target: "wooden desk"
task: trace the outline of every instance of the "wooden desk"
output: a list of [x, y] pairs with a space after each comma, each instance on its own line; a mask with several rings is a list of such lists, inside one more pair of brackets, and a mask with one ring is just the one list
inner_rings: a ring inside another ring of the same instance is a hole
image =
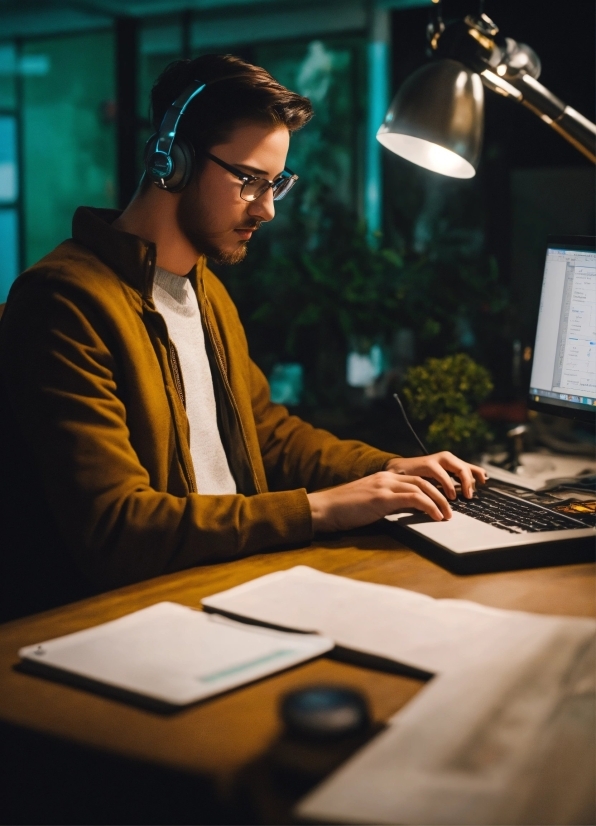
[[[395, 585], [437, 597], [463, 598], [496, 607], [575, 616], [595, 616], [594, 565], [588, 564], [457, 577], [380, 534], [353, 536], [319, 542], [306, 549], [259, 555], [230, 563], [203, 567], [163, 577], [0, 626], [0, 721], [13, 738], [43, 735], [56, 742], [69, 743], [118, 758], [135, 761], [202, 781], [201, 789], [213, 789], [213, 800], [223, 800], [238, 772], [264, 752], [280, 731], [277, 708], [280, 696], [289, 689], [314, 682], [339, 682], [357, 687], [368, 695], [375, 721], [385, 721], [419, 691], [421, 682], [393, 674], [381, 673], [323, 658], [169, 716], [161, 716], [88, 692], [14, 671], [20, 647], [89, 627], [165, 599], [198, 608], [202, 598], [264, 574], [302, 564], [324, 571], [367, 581]], [[39, 742], [34, 747], [11, 746], [10, 759], [19, 748], [24, 748], [22, 762], [26, 767]], [[196, 820], [217, 819], [211, 808]]]

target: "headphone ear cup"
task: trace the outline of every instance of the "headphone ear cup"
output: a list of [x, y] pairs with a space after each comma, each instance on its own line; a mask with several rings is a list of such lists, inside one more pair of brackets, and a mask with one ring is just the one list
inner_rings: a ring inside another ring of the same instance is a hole
[[173, 172], [170, 178], [165, 181], [166, 189], [171, 192], [179, 192], [186, 187], [192, 176], [195, 164], [195, 153], [190, 143], [181, 136], [177, 136], [172, 146], [170, 154], [173, 164]]
[[154, 175], [149, 165], [149, 161], [155, 152], [159, 135], [155, 132], [147, 141], [144, 148], [143, 158], [146, 176], [154, 183], [159, 184], [159, 182]]
[[159, 137], [157, 133], [150, 137], [145, 146], [144, 155], [145, 169], [147, 177], [160, 188], [173, 192], [179, 192], [187, 185], [194, 172], [195, 154], [191, 144], [182, 137], [178, 136], [173, 143], [170, 153], [172, 164], [172, 174], [162, 184], [161, 179], [155, 176], [149, 165], [150, 160], [155, 152]]

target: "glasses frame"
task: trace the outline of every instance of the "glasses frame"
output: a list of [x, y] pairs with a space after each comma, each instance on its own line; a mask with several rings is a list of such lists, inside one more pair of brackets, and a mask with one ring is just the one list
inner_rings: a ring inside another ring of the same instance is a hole
[[[273, 200], [278, 201], [284, 198], [287, 193], [292, 189], [299, 177], [299, 176], [286, 167], [277, 177], [272, 180], [265, 179], [261, 177], [252, 175], [245, 173], [208, 152], [204, 152], [205, 156], [229, 172], [244, 183], [240, 191], [240, 197], [247, 202], [252, 203], [264, 195], [269, 188], [273, 190]], [[252, 199], [243, 197], [243, 193], [246, 185], [254, 182], [259, 181], [268, 186], [259, 195]], [[283, 190], [281, 194], [277, 195], [276, 190], [282, 183], [292, 181], [292, 183]]]

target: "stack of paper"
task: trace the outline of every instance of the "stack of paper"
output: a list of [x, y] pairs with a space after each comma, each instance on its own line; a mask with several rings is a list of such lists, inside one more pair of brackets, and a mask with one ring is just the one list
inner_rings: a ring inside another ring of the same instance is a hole
[[471, 602], [435, 599], [410, 591], [324, 574], [304, 566], [268, 575], [202, 601], [211, 610], [294, 629], [319, 631], [345, 647], [393, 660], [437, 675], [392, 720], [389, 728], [299, 804], [298, 816], [319, 822], [481, 824], [488, 823], [594, 823], [595, 660], [594, 651], [596, 624], [592, 620], [537, 615], [489, 608]]

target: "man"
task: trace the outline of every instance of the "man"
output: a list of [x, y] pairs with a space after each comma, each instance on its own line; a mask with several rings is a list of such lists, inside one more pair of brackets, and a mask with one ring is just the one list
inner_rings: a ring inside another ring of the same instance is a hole
[[[418, 508], [437, 520], [451, 517], [447, 498], [456, 495], [450, 472], [457, 474], [468, 497], [484, 472], [445, 453], [418, 459], [399, 458], [354, 441], [342, 441], [307, 424], [270, 402], [267, 381], [249, 357], [245, 336], [235, 308], [221, 283], [206, 267], [206, 257], [229, 264], [243, 259], [251, 235], [274, 216], [274, 198], [292, 185], [296, 177], [284, 169], [291, 133], [305, 124], [312, 114], [309, 102], [281, 86], [263, 70], [232, 57], [212, 55], [171, 65], [152, 90], [154, 126], [158, 131], [167, 112], [169, 120], [149, 148], [147, 175], [125, 212], [80, 208], [74, 216], [72, 237], [22, 275], [13, 285], [0, 326], [1, 492], [3, 615], [8, 618], [189, 566], [224, 561], [266, 549], [309, 543], [315, 531], [335, 531], [368, 524], [399, 508]], [[172, 131], [176, 136], [173, 174], [160, 152]]]

